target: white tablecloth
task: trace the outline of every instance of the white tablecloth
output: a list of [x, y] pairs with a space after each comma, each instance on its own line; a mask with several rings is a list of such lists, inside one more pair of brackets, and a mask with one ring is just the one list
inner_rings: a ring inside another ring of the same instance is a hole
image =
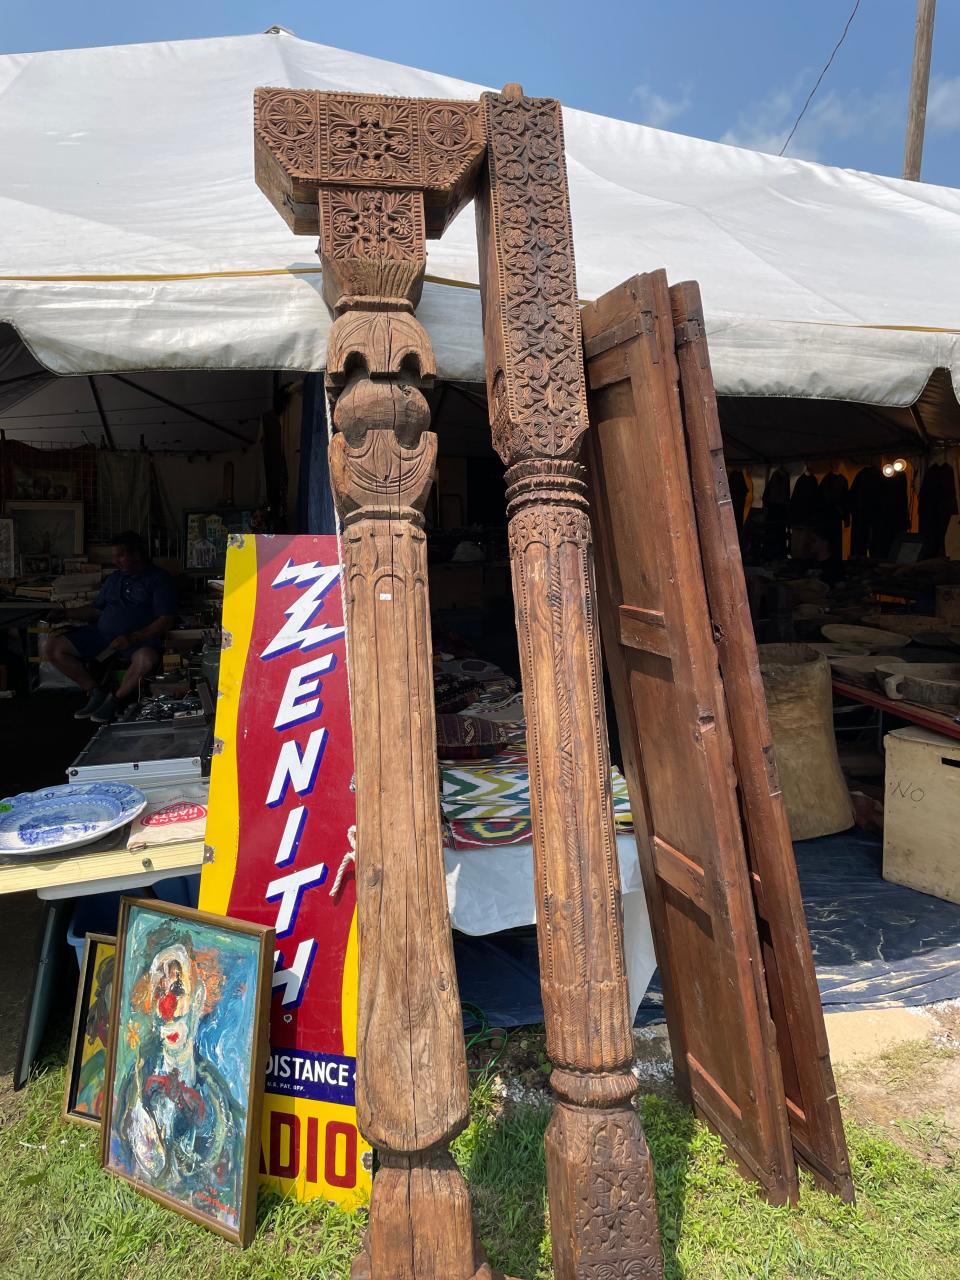
[[[464, 851], [445, 850], [447, 890], [451, 919], [454, 928], [471, 935], [484, 935], [536, 922], [532, 844], [526, 843]], [[626, 961], [632, 1009], [635, 1013], [656, 967], [651, 932], [633, 833], [617, 837], [623, 898]]]

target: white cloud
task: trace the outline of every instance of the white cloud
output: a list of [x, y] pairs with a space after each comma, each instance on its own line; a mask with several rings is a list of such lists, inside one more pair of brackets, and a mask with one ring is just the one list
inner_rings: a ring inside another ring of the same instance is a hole
[[[844, 93], [830, 91], [819, 93], [807, 110], [785, 153], [791, 157], [812, 160], [823, 160], [825, 149], [835, 142], [857, 138], [887, 138], [902, 131], [905, 105], [901, 95], [892, 91], [879, 91], [869, 95], [855, 90]], [[792, 89], [782, 89], [739, 113], [736, 123], [724, 133], [720, 141], [778, 155], [792, 128], [806, 96], [796, 84]], [[831, 157], [833, 163], [839, 163], [835, 150]]]
[[668, 99], [645, 85], [637, 85], [631, 92], [630, 98], [640, 104], [640, 122], [656, 128], [664, 128], [673, 120], [687, 111], [691, 105], [690, 94], [684, 93], [682, 97], [675, 99]]
[[[735, 125], [724, 133], [719, 140], [723, 143], [777, 155], [789, 132], [798, 109], [794, 104], [794, 94], [784, 89], [756, 102], [739, 113]], [[798, 158], [818, 159], [817, 151], [804, 142], [804, 146], [791, 147], [790, 154]]]
[[949, 78], [935, 77], [929, 91], [926, 121], [931, 130], [946, 132], [960, 131], [960, 76]]

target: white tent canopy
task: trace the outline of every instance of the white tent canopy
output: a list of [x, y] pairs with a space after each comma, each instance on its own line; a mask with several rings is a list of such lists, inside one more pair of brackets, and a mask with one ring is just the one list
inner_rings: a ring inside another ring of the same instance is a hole
[[[253, 182], [252, 93], [258, 84], [475, 99], [480, 86], [303, 41], [280, 30], [263, 35], [0, 56], [0, 321], [11, 323], [39, 362], [58, 374], [156, 370], [315, 370], [323, 367], [328, 322], [313, 240], [294, 237]], [[912, 405], [937, 367], [947, 369], [960, 389], [960, 192], [755, 153], [572, 110], [564, 112], [580, 295], [592, 298], [632, 273], [665, 266], [672, 281], [694, 278], [701, 282], [718, 390], [727, 395], [817, 397], [888, 406]], [[431, 335], [443, 377], [482, 381], [482, 347], [473, 213], [468, 207], [440, 242], [429, 244], [428, 282], [419, 313]]]

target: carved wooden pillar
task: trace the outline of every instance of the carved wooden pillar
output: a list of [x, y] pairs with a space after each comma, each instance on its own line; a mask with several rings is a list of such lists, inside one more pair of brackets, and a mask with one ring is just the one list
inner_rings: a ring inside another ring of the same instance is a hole
[[359, 1127], [379, 1152], [381, 1167], [374, 1181], [367, 1238], [352, 1275], [380, 1280], [463, 1280], [490, 1274], [474, 1241], [468, 1189], [446, 1146], [469, 1120], [468, 1079], [445, 887], [440, 821], [426, 549], [422, 512], [433, 478], [437, 444], [421, 389], [436, 374], [430, 341], [413, 312], [423, 284], [426, 236], [437, 236], [472, 192], [484, 151], [478, 104], [260, 90], [257, 105], [258, 181], [301, 230], [318, 229], [305, 215], [303, 198], [311, 185], [318, 203], [325, 299], [336, 317], [328, 343], [327, 384], [336, 400], [330, 458], [334, 494], [343, 524], [357, 796], [357, 881], [360, 959], [357, 1100]]
[[583, 466], [576, 460], [588, 423], [560, 109], [554, 100], [524, 98], [519, 87], [509, 86], [502, 95], [484, 94], [489, 166], [477, 200], [488, 389], [494, 445], [507, 466], [509, 537], [528, 736], [542, 994], [556, 1106], [545, 1140], [555, 1275], [560, 1280], [660, 1278], [662, 1271], [651, 1165], [638, 1115], [630, 1102], [636, 1086], [631, 1070], [634, 1053], [624, 954], [623, 927], [596, 613], [592, 539]]

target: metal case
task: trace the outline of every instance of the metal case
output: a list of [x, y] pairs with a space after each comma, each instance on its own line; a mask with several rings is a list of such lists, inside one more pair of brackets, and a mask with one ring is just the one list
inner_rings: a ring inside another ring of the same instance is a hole
[[196, 781], [209, 775], [213, 725], [205, 719], [192, 718], [157, 722], [116, 723], [103, 726], [66, 771], [70, 783], [98, 780], [123, 781], [144, 790], [156, 787]]

